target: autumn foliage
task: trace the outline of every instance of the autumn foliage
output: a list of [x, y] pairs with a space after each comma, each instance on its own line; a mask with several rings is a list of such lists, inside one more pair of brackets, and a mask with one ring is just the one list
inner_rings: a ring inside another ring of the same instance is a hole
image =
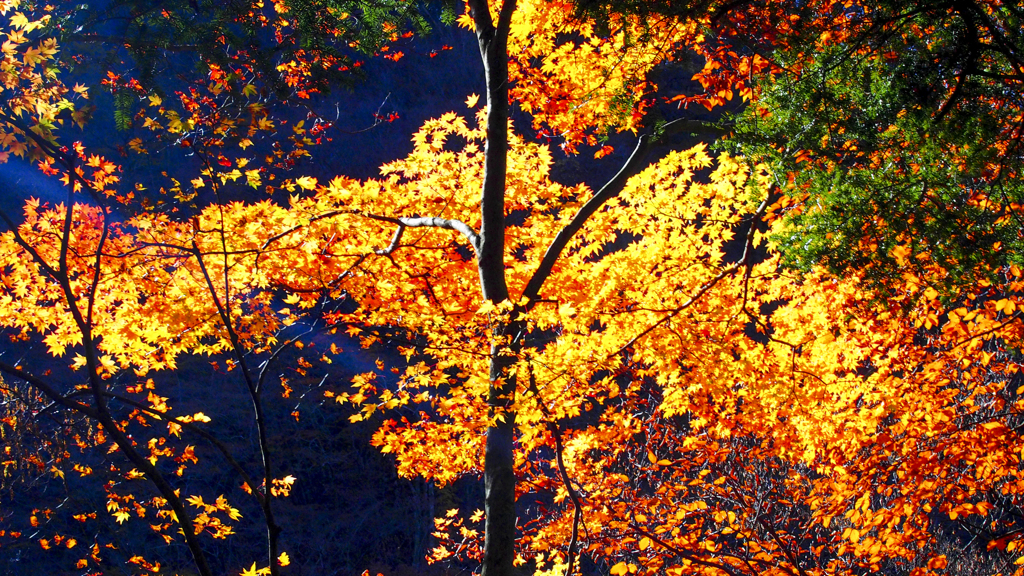
[[[950, 280], [953, 270], [907, 230], [880, 246], [866, 233], [858, 245], [882, 254], [864, 267], [791, 269], [782, 262], [815, 198], [779, 158], [709, 148], [730, 126], [682, 117], [676, 105], [717, 109], [736, 98], [757, 112], [759, 90], [785, 72], [780, 60], [809, 29], [824, 29], [840, 44], [871, 28], [843, 27], [825, 16], [872, 14], [868, 3], [713, 3], [687, 10], [612, 2], [606, 20], [595, 19], [586, 2], [470, 0], [457, 23], [478, 36], [490, 91], [426, 122], [412, 136], [412, 153], [383, 165], [377, 179], [317, 178], [301, 172], [303, 159], [328, 143], [329, 123], [315, 115], [291, 124], [271, 102], [270, 81], [246, 61], [208, 64], [204, 76], [170, 97], [121, 76], [106, 78], [107, 90], [128, 91], [138, 104], [131, 154], [171, 143], [201, 161], [195, 174], [170, 176], [158, 192], [120, 181], [118, 161], [64, 140], [65, 122], [82, 122], [89, 90], [62, 82], [45, 12], [26, 15], [14, 0], [0, 0], [4, 23], [0, 159], [26, 158], [63, 184], [68, 200], [52, 205], [29, 198], [0, 235], [0, 323], [13, 338], [38, 342], [73, 370], [70, 377], [0, 358], [4, 483], [44, 475], [97, 483], [106, 506], [67, 512], [40, 505], [25, 520], [0, 512], [0, 549], [24, 543], [65, 552], [67, 570], [95, 573], [180, 571], [287, 574], [304, 553], [275, 512], [302, 476], [283, 469], [272, 446], [267, 407], [293, 391], [275, 366], [303, 375], [339, 358], [335, 337], [345, 333], [368, 349], [392, 349], [397, 360], [343, 382], [330, 382], [326, 394], [355, 421], [381, 421], [371, 443], [394, 460], [399, 474], [445, 485], [466, 477], [486, 477], [488, 510], [444, 510], [435, 521], [433, 563], [483, 563], [486, 576], [510, 575], [513, 565], [539, 574], [867, 574], [1024, 573], [1020, 417], [1021, 269], [1009, 260], [976, 260], [977, 283]], [[243, 459], [224, 441], [220, 407], [186, 412], [170, 404], [156, 377], [195, 356], [208, 356], [244, 394], [254, 453]], [[566, 152], [611, 152], [602, 137], [623, 130], [639, 141], [617, 176], [598, 189], [552, 180], [553, 137]], [[704, 57], [699, 94], [662, 94], [649, 76], [656, 67], [694, 52]], [[267, 549], [244, 551], [246, 561], [224, 566], [207, 550], [249, 521], [260, 528]], [[112, 523], [128, 525], [167, 548], [121, 550], [99, 537]], [[278, 70], [300, 100], [319, 89], [301, 53]], [[189, 472], [204, 465], [231, 469], [230, 492], [190, 486]], [[529, 138], [508, 119], [507, 101], [516, 102], [540, 138]], [[867, 280], [887, 265], [884, 299]], [[697, 134], [705, 143], [677, 146], [679, 133]], [[185, 544], [193, 566], [165, 550]], [[983, 206], [1017, 218], [1015, 203]], [[844, 162], [809, 158], [835, 172]], [[762, 44], [745, 52], [736, 45], [752, 37]], [[56, 426], [40, 427], [42, 414], [54, 414]], [[512, 528], [493, 519], [511, 510]], [[258, 513], [242, 518], [240, 500]]]

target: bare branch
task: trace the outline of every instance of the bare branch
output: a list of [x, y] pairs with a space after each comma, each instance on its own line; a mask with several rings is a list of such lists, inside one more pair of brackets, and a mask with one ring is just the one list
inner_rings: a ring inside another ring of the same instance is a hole
[[389, 255], [393, 253], [395, 249], [397, 249], [404, 234], [406, 227], [405, 225], [399, 224], [396, 229], [394, 234], [387, 248], [376, 250], [375, 253], [379, 255]]
[[294, 226], [270, 237], [264, 243], [261, 248], [261, 250], [267, 249], [269, 245], [302, 228], [316, 221], [339, 215], [348, 214], [352, 214], [355, 212], [348, 210], [336, 210], [332, 211], [329, 211], [310, 218], [309, 222]]
[[[68, 43], [103, 44], [109, 44], [114, 46], [137, 47], [129, 38], [104, 35], [92, 33], [80, 34], [71, 34], [63, 38], [61, 42]], [[166, 44], [157, 46], [161, 51], [172, 52], [191, 52], [196, 50], [200, 47], [195, 44]], [[154, 45], [151, 44], [144, 47], [148, 48]]]
[[313, 332], [312, 326], [309, 329], [302, 333], [285, 341], [272, 352], [271, 356], [262, 363], [256, 384], [256, 391], [259, 392], [262, 388], [265, 382], [266, 377], [269, 373], [269, 369], [273, 363], [285, 350], [291, 346], [301, 338]]
[[33, 387], [39, 390], [54, 402], [69, 409], [79, 412], [91, 418], [97, 418], [97, 412], [93, 407], [71, 399], [71, 398], [62, 394], [43, 380], [15, 366], [0, 361], [0, 371], [26, 382]]
[[[278, 576], [278, 567], [275, 561], [277, 554], [279, 536], [282, 530], [275, 520], [272, 505], [271, 491], [273, 478], [269, 442], [266, 432], [266, 422], [260, 397], [259, 384], [253, 377], [247, 365], [241, 339], [234, 329], [228, 306], [228, 295], [225, 289], [225, 303], [221, 302], [216, 292], [212, 279], [196, 243], [193, 239], [192, 246], [203, 277], [224, 324], [240, 367], [253, 406], [254, 418], [257, 429], [259, 451], [263, 466], [263, 479], [265, 491], [262, 509], [267, 529], [268, 545], [268, 556], [270, 560], [270, 571], [272, 576]], [[255, 491], [258, 487], [249, 485]]]
[[566, 576], [571, 576], [576, 562], [576, 545], [578, 541], [579, 528], [582, 518], [582, 506], [579, 495], [572, 483], [564, 464], [563, 455], [563, 447], [560, 431], [557, 422], [551, 421], [548, 426], [551, 431], [555, 441], [557, 466], [574, 508], [573, 521], [571, 532], [571, 537], [568, 549]]
[[[469, 242], [479, 257], [480, 247], [480, 235], [470, 226], [458, 220], [435, 217], [401, 217], [397, 218], [364, 213], [363, 216], [375, 220], [389, 223], [404, 227], [414, 228], [421, 227], [432, 227], [446, 229], [461, 233]], [[398, 247], [393, 238], [392, 245]], [[386, 251], [389, 252], [394, 248], [390, 248]]]

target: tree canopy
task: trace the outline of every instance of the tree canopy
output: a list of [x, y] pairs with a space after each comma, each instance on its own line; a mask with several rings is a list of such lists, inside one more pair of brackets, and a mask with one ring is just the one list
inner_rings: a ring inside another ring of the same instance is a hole
[[793, 233], [778, 237], [789, 262], [804, 268], [822, 263], [837, 271], [865, 267], [880, 283], [899, 275], [901, 253], [908, 248], [911, 262], [933, 263], [949, 272], [936, 282], [961, 286], [1007, 262], [1020, 264], [1020, 227], [1016, 214], [1020, 202], [1022, 46], [1019, 6], [997, 2], [933, 3], [860, 3], [856, 9], [812, 3], [793, 15], [796, 42], [777, 44], [764, 54], [772, 66], [754, 104], [746, 108], [737, 128], [737, 144], [747, 153], [768, 162], [775, 172], [793, 180], [784, 186], [802, 207], [792, 212]]
[[[289, 106], [271, 106], [270, 63], [300, 101], [326, 88], [308, 62], [340, 72], [347, 64], [285, 32], [358, 21], [349, 31], [326, 30], [325, 42], [353, 42], [353, 35], [396, 43], [413, 8], [402, 2], [331, 5], [279, 2], [269, 19], [240, 22], [237, 7], [195, 3], [142, 17], [128, 4], [128, 38], [155, 17], [165, 26], [207, 11], [226, 10], [224, 34], [240, 31], [300, 59], [269, 60], [262, 51], [238, 60], [235, 40], [215, 39], [226, 60], [200, 49], [203, 65], [169, 91], [146, 81], [147, 67], [107, 75], [98, 86], [67, 85], [53, 24], [61, 10], [0, 0], [4, 28], [0, 160], [28, 159], [67, 192], [62, 204], [26, 199], [20, 216], [0, 210], [0, 325], [12, 339], [37, 342], [70, 371], [0, 357], [4, 480], [11, 493], [46, 499], [32, 484], [53, 479], [66, 494], [90, 489], [97, 497], [0, 508], [0, 546], [57, 554], [66, 571], [285, 574], [315, 570], [287, 502], [304, 478], [278, 439], [289, 434], [279, 410], [300, 421], [315, 395], [377, 427], [370, 442], [394, 460], [399, 475], [445, 485], [473, 476], [484, 480], [482, 510], [439, 509], [430, 561], [479, 568], [483, 576], [601, 574], [850, 574], [1022, 573], [1020, 402], [1021, 272], [1014, 256], [1019, 131], [1017, 9], [997, 3], [904, 6], [862, 2], [564, 2], [556, 0], [472, 0], [458, 5], [455, 23], [476, 39], [486, 92], [454, 103], [413, 132], [411, 152], [382, 166], [376, 178], [311, 175], [306, 158], [343, 143], [313, 111], [300, 121]], [[131, 142], [121, 159], [95, 152], [96, 143], [64, 142], [98, 89], [129, 99]], [[219, 369], [216, 384], [240, 389], [237, 405], [175, 396], [162, 376], [203, 355]], [[145, 156], [155, 142], [191, 157], [156, 190], [121, 179], [121, 160]], [[551, 178], [554, 157], [568, 152], [619, 164], [601, 187]], [[657, 86], [656, 73], [699, 56], [700, 92], [674, 94]], [[344, 382], [327, 371], [351, 340], [382, 357]], [[260, 541], [263, 550], [232, 548], [238, 531]], [[221, 472], [217, 483], [194, 481], [205, 467]], [[713, 122], [692, 113], [703, 108], [728, 114]], [[376, 56], [397, 60], [397, 50], [380, 45]], [[632, 154], [614, 154], [619, 141], [631, 141]]]

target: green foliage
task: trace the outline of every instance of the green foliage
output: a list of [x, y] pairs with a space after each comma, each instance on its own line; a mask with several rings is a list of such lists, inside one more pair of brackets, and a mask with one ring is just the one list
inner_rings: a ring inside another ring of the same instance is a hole
[[[791, 226], [776, 238], [788, 264], [804, 270], [821, 263], [836, 271], [852, 268], [866, 270], [872, 280], [885, 285], [907, 265], [926, 267], [935, 264], [948, 272], [943, 283], [974, 283], [974, 270], [984, 263], [994, 268], [1024, 259], [1019, 203], [1024, 202], [1024, 186], [1020, 179], [1020, 135], [1013, 132], [1021, 114], [1020, 56], [1024, 51], [1017, 35], [997, 49], [1000, 26], [980, 27], [979, 20], [984, 8], [974, 4], [959, 12], [944, 6], [919, 2], [917, 11], [904, 12], [904, 3], [878, 2], [861, 16], [857, 32], [830, 41], [811, 34], [774, 53], [778, 75], [762, 84], [759, 96], [737, 119], [734, 148], [768, 163], [796, 206], [787, 213]], [[1005, 9], [1005, 26], [1019, 20], [1018, 9]], [[910, 249], [910, 259], [900, 257], [904, 246]]]
[[133, 108], [136, 100], [131, 94], [126, 91], [119, 91], [114, 96], [114, 118], [116, 129], [120, 131], [126, 131], [130, 129], [132, 122]]
[[454, 26], [459, 16], [457, 3], [453, 0], [444, 0], [441, 7], [440, 20], [445, 26]]

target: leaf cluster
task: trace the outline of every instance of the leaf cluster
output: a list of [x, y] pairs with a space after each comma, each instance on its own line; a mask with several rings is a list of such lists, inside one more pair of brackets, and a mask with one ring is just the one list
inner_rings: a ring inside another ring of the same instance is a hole
[[[949, 273], [935, 282], [951, 286], [969, 282], [983, 265], [990, 269], [1021, 260], [1019, 209], [1022, 198], [1020, 130], [1023, 43], [1019, 34], [1019, 9], [982, 2], [968, 2], [950, 10], [946, 4], [867, 2], [818, 15], [822, 20], [803, 21], [804, 30], [770, 52], [775, 71], [759, 84], [757, 96], [737, 120], [733, 148], [768, 162], [783, 190], [795, 200], [787, 215], [792, 227], [775, 237], [789, 265], [805, 270], [820, 264], [840, 273], [848, 269], [869, 270], [869, 280], [878, 287], [899, 276], [903, 265], [934, 264]], [[898, 256], [909, 249], [908, 259]]]

